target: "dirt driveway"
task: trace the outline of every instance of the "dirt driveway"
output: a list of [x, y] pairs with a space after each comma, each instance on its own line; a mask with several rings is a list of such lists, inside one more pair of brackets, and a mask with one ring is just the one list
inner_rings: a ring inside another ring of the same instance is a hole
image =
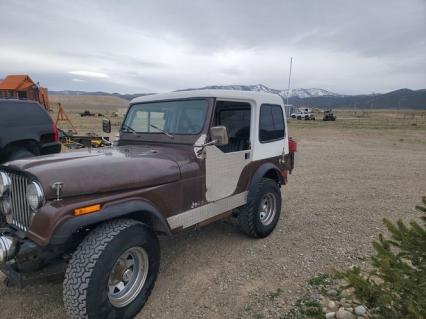
[[[161, 240], [162, 254], [161, 272], [155, 288], [144, 310], [139, 314], [138, 318], [279, 318], [303, 292], [306, 281], [317, 273], [326, 272], [333, 268], [366, 263], [366, 258], [371, 252], [371, 242], [382, 228], [382, 217], [393, 219], [418, 216], [412, 207], [419, 203], [421, 195], [426, 195], [426, 141], [424, 131], [409, 131], [373, 130], [369, 131], [296, 128], [292, 132], [299, 142], [296, 171], [290, 177], [290, 185], [283, 187], [284, 211], [276, 231], [266, 240], [250, 240], [238, 232], [231, 220], [217, 223], [198, 230], [186, 232]], [[0, 318], [64, 318], [61, 282], [51, 282], [29, 286], [22, 291], [0, 285]]]

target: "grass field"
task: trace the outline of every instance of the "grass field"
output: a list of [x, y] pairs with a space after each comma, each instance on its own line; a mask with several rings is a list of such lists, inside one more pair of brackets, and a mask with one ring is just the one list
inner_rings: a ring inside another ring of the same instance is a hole
[[[289, 120], [289, 127], [298, 129], [307, 128], [316, 128], [320, 129], [324, 128], [343, 129], [370, 130], [399, 130], [422, 131], [426, 131], [426, 110], [349, 110], [335, 110], [335, 114], [338, 119], [334, 122], [326, 122], [322, 121], [322, 113], [316, 113], [317, 121]], [[123, 113], [128, 105], [129, 101], [113, 96], [50, 96], [52, 111], [51, 116], [56, 120], [58, 105], [59, 102], [67, 113], [80, 134], [95, 133], [101, 134], [102, 117], [111, 119], [113, 126], [113, 136], [117, 132], [120, 124], [123, 119]], [[94, 113], [100, 113], [104, 116], [98, 117], [81, 117], [79, 113], [88, 110]], [[66, 131], [71, 128], [64, 122], [60, 122], [58, 126]], [[113, 114], [119, 110], [120, 115], [116, 118]]]
[[401, 129], [426, 130], [426, 111], [412, 110], [400, 111], [402, 110], [359, 110], [355, 111], [343, 110], [337, 110], [333, 113], [337, 116], [336, 122], [326, 122], [322, 121], [322, 113], [317, 113], [316, 117], [317, 121], [308, 121], [291, 119], [291, 124], [303, 127], [312, 127], [319, 128], [330, 127], [332, 124], [334, 128], [374, 129]]

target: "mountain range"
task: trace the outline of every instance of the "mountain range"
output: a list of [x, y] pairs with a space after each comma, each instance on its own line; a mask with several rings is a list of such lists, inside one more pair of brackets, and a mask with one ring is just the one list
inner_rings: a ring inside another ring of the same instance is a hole
[[[225, 86], [217, 85], [203, 87], [197, 89], [217, 89], [234, 90], [253, 91], [271, 93], [279, 95], [286, 100], [288, 91], [287, 89], [280, 90], [278, 89], [273, 89], [261, 84], [256, 85], [223, 85]], [[309, 97], [332, 96], [345, 96], [343, 95], [328, 91], [324, 89], [316, 88], [310, 88], [306, 89], [302, 88], [297, 88], [292, 90], [291, 88], [289, 97], [305, 98]], [[193, 89], [184, 89], [179, 91], [195, 90]]]
[[[316, 88], [297, 88], [290, 90], [289, 103], [299, 107], [338, 108], [357, 108], [368, 109], [383, 108], [406, 109], [426, 109], [426, 89], [417, 90], [401, 89], [382, 94], [346, 95], [335, 93], [324, 89]], [[220, 89], [265, 92], [280, 95], [285, 102], [287, 98], [287, 90], [273, 89], [261, 84], [255, 85], [216, 85], [203, 87], [197, 89]], [[53, 95], [81, 96], [82, 95], [107, 95], [119, 97], [128, 100], [138, 96], [148, 95], [154, 93], [126, 94], [99, 92], [68, 91], [48, 91]], [[194, 87], [189, 89], [178, 90], [180, 91], [195, 90]]]

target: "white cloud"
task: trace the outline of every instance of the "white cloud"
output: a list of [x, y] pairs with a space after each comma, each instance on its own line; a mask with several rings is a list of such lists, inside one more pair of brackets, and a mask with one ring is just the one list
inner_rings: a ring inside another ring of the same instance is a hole
[[79, 70], [75, 70], [77, 71], [69, 71], [68, 73], [73, 75], [77, 75], [85, 77], [94, 78], [107, 78], [110, 76], [104, 73], [91, 71]]
[[77, 82], [85, 82], [85, 80], [77, 78], [74, 78], [70, 81]]
[[[288, 1], [280, 0], [263, 2], [242, 0], [225, 1], [191, 0], [180, 2], [162, 0], [152, 1], [131, 1], [124, 6], [117, 1], [43, 0], [36, 2], [16, 0], [0, 0], [0, 30], [6, 30], [0, 42], [0, 78], [6, 74], [27, 73], [51, 90], [77, 88], [83, 90], [99, 90], [137, 93], [165, 91], [216, 84], [263, 84], [280, 89], [286, 87], [289, 57], [294, 56], [293, 87], [319, 87], [342, 93], [358, 93], [381, 92], [406, 87], [415, 89], [426, 87], [424, 72], [426, 68], [426, 20], [424, 14], [426, 7], [424, 0], [377, 0], [373, 2], [342, 0], [338, 3], [329, 0], [317, 1], [312, 0]], [[37, 32], [43, 35], [43, 44], [27, 30], [32, 25], [37, 25]], [[50, 19], [38, 19], [42, 15], [48, 15]], [[79, 83], [73, 79], [87, 80]]]

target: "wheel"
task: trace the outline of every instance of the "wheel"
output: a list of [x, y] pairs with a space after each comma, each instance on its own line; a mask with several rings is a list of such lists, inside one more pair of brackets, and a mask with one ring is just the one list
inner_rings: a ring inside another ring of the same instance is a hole
[[243, 233], [254, 238], [263, 238], [272, 233], [278, 222], [281, 211], [281, 192], [278, 183], [273, 180], [266, 178], [261, 180], [258, 186], [255, 197], [252, 201], [241, 208], [238, 215], [238, 224]]
[[159, 268], [160, 258], [160, 251], [157, 237], [147, 226], [137, 221], [124, 219], [107, 222], [92, 231], [80, 244], [70, 260], [65, 276], [63, 288], [63, 296], [66, 312], [72, 318], [132, 318], [141, 310], [153, 289]]
[[36, 156], [26, 148], [14, 148], [8, 151], [9, 154], [8, 157], [8, 161], [16, 160], [21, 159], [32, 157]]

